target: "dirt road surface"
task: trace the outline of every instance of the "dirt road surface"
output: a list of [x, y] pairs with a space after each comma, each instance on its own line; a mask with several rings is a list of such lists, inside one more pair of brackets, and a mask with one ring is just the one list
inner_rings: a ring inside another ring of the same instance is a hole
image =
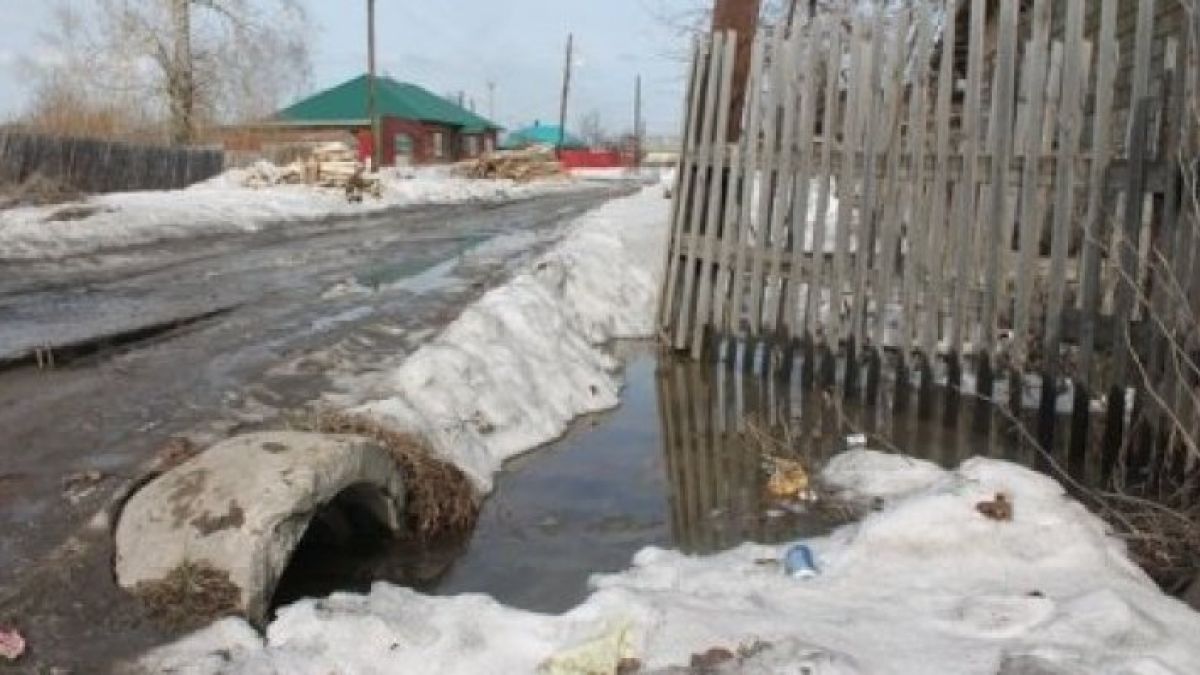
[[153, 459], [174, 438], [186, 438], [200, 446], [238, 431], [285, 426], [309, 413], [323, 393], [337, 390], [341, 381], [402, 357], [455, 317], [463, 307], [556, 241], [575, 216], [631, 189], [628, 185], [599, 187], [500, 205], [474, 204], [417, 208], [361, 219], [272, 228], [253, 234], [184, 241], [51, 262], [0, 264], [0, 600], [0, 625], [15, 625], [26, 637], [30, 650], [20, 669], [62, 667], [88, 673], [178, 634], [147, 616], [141, 606], [114, 586], [111, 568], [111, 513], [122, 492], [145, 474]]

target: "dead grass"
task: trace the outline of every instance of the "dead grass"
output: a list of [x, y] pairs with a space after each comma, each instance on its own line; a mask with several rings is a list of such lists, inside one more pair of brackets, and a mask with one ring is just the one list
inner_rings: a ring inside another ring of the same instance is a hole
[[419, 540], [428, 540], [438, 536], [454, 534], [468, 530], [474, 526], [479, 512], [480, 499], [468, 477], [455, 466], [434, 456], [427, 444], [414, 435], [389, 429], [368, 418], [345, 413], [325, 411], [317, 414], [311, 430], [327, 433], [358, 435], [373, 439], [389, 450], [403, 472], [407, 492], [406, 516], [410, 530]]
[[0, 185], [0, 208], [19, 206], [38, 206], [58, 204], [82, 199], [83, 194], [62, 181], [36, 173], [19, 184], [12, 184]]
[[1100, 495], [1107, 505], [1108, 520], [1119, 536], [1126, 541], [1131, 558], [1149, 574], [1160, 587], [1172, 594], [1179, 594], [1185, 591], [1200, 569], [1200, 505], [1194, 505], [1190, 509], [1174, 508], [1146, 499], [1117, 494]]
[[153, 616], [173, 628], [190, 629], [199, 627], [219, 618], [238, 614], [240, 591], [231, 581], [227, 572], [216, 569], [206, 563], [187, 562], [176, 568], [164, 579], [152, 582], [141, 582], [134, 588], [134, 593], [148, 608]]

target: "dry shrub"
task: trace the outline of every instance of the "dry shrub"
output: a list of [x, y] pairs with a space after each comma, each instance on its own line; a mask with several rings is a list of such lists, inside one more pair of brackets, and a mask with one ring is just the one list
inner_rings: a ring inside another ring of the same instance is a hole
[[[1131, 558], [1137, 563], [1165, 590], [1174, 594], [1181, 594], [1195, 578], [1200, 567], [1200, 504], [1187, 509], [1171, 508], [1155, 502], [1120, 495], [1107, 495], [1107, 503], [1111, 511], [1107, 520], [1116, 528], [1119, 536], [1126, 540]], [[1112, 516], [1111, 512], [1119, 513], [1119, 517]]]
[[239, 614], [240, 589], [230, 580], [227, 572], [219, 570], [204, 562], [187, 562], [174, 569], [167, 577], [157, 581], [142, 581], [135, 587], [134, 592], [149, 609], [152, 615], [173, 628], [184, 629], [196, 628], [222, 617]]
[[83, 194], [63, 181], [35, 172], [21, 183], [0, 186], [0, 207], [31, 205], [35, 206], [57, 204], [81, 199]]
[[480, 500], [470, 480], [461, 470], [449, 463], [434, 456], [427, 443], [411, 434], [390, 429], [369, 418], [342, 412], [323, 412], [318, 414], [314, 426], [316, 432], [364, 436], [378, 442], [390, 452], [403, 472], [406, 490], [406, 519], [411, 530], [420, 541], [468, 530], [475, 525], [480, 506]]

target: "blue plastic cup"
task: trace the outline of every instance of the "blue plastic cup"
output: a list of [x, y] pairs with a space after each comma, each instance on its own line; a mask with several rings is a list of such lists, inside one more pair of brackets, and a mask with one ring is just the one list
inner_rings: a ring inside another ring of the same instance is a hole
[[784, 569], [788, 575], [797, 578], [809, 578], [817, 576], [819, 572], [811, 549], [806, 544], [795, 544], [788, 549], [784, 558]]

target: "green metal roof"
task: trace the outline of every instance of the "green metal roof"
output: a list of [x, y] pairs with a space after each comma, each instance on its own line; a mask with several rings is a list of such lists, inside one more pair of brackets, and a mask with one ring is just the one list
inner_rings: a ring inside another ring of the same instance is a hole
[[[466, 132], [479, 132], [502, 129], [502, 127], [414, 84], [397, 81], [388, 77], [376, 77], [376, 88], [379, 115], [445, 124], [460, 127]], [[293, 104], [276, 114], [275, 119], [281, 123], [310, 124], [343, 120], [367, 120], [368, 75], [362, 75]]]
[[[559, 147], [560, 129], [559, 125], [544, 125], [536, 122], [535, 124], [509, 133], [505, 138], [502, 144], [503, 148], [517, 148], [532, 145], [546, 145], [554, 147]], [[563, 136], [562, 149], [582, 149], [587, 147], [587, 143], [581, 139], [568, 133]]]

